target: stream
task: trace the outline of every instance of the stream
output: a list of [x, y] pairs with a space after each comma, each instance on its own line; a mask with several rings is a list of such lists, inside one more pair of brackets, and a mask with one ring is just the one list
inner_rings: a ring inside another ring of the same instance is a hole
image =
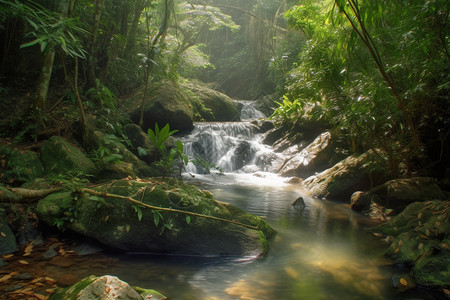
[[[172, 299], [228, 300], [239, 299], [245, 300], [252, 299], [264, 300], [275, 299], [434, 299], [420, 296], [417, 290], [404, 295], [392, 287], [392, 276], [397, 271], [381, 256], [386, 244], [365, 229], [373, 225], [369, 219], [352, 211], [346, 204], [312, 198], [296, 185], [287, 183], [288, 179], [277, 176], [274, 172], [283, 159], [269, 147], [258, 142], [262, 134], [248, 121], [227, 123], [198, 123], [192, 132], [182, 137], [186, 153], [193, 157], [197, 156], [220, 167], [224, 173], [212, 169], [209, 175], [205, 168], [190, 165], [182, 176], [185, 181], [212, 192], [216, 200], [232, 204], [248, 212], [264, 218], [277, 232], [265, 257], [216, 257], [170, 256], [139, 254], [106, 254], [109, 261], [96, 260], [87, 255], [88, 265], [80, 263], [72, 272], [78, 276], [110, 274], [116, 276], [132, 285], [155, 289]], [[260, 113], [244, 102], [245, 118], [261, 117]], [[290, 204], [301, 195], [306, 207], [295, 207]], [[67, 270], [48, 270], [49, 274], [56, 274]]]
[[[373, 225], [368, 218], [354, 212], [345, 204], [313, 198], [297, 186], [287, 183], [288, 179], [277, 176], [274, 172], [282, 162], [282, 158], [269, 147], [259, 142], [262, 134], [249, 120], [264, 116], [249, 103], [243, 102], [242, 122], [208, 123], [197, 123], [189, 134], [179, 137], [185, 146], [185, 152], [191, 157], [199, 157], [219, 167], [224, 173], [212, 169], [209, 175], [205, 168], [189, 164], [183, 176], [184, 180], [213, 193], [216, 200], [226, 202], [265, 219], [277, 232], [267, 255], [259, 258], [247, 257], [206, 257], [135, 255], [120, 255], [116, 263], [108, 267], [108, 272], [134, 285], [153, 288], [173, 299], [202, 299], [206, 300], [227, 299], [256, 299], [260, 300], [279, 299], [404, 299], [417, 298], [417, 293], [413, 295], [399, 294], [392, 286], [393, 267], [381, 257], [386, 244], [365, 229]], [[299, 196], [303, 196], [306, 207], [300, 208], [290, 205]]]

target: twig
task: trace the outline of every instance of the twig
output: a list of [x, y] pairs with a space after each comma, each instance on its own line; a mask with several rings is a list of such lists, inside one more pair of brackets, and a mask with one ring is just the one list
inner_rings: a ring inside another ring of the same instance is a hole
[[248, 228], [254, 230], [259, 230], [259, 226], [253, 226], [232, 220], [211, 216], [201, 214], [182, 210], [161, 207], [150, 205], [134, 199], [130, 197], [98, 191], [86, 188], [83, 188], [79, 191], [91, 194], [97, 196], [112, 198], [123, 199], [142, 206], [148, 208], [155, 210], [182, 214], [199, 217], [229, 223]]

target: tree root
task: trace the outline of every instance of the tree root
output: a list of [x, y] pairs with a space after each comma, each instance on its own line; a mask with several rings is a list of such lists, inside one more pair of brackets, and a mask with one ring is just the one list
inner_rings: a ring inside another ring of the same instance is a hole
[[4, 187], [0, 186], [0, 201], [7, 200], [12, 200], [16, 202], [26, 202], [30, 203], [35, 201], [48, 195], [55, 192], [60, 191], [64, 188], [61, 187], [57, 188], [43, 189], [37, 190], [33, 189], [19, 188], [14, 188]]

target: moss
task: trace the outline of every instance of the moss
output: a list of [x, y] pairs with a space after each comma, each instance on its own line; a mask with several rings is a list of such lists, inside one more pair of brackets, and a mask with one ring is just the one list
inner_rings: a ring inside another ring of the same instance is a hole
[[413, 274], [415, 279], [418, 284], [424, 286], [428, 287], [433, 288], [443, 287], [448, 289], [450, 286], [450, 251], [446, 250], [436, 255], [429, 257], [425, 257], [417, 261], [413, 269]]
[[49, 300], [62, 300], [73, 299], [77, 299], [77, 295], [84, 289], [97, 279], [97, 277], [93, 275], [90, 276], [80, 281], [74, 285], [70, 287], [57, 289], [50, 297]]
[[78, 172], [84, 175], [91, 175], [97, 172], [94, 164], [88, 157], [77, 148], [70, 144], [64, 139], [60, 137], [53, 136], [45, 143], [41, 149], [41, 157], [45, 169], [47, 173], [55, 172], [56, 173], [69, 173]]
[[160, 300], [167, 299], [167, 297], [157, 291], [150, 289], [145, 289], [138, 287], [132, 287], [133, 289], [145, 299], [148, 299], [145, 297], [147, 297], [153, 300]]

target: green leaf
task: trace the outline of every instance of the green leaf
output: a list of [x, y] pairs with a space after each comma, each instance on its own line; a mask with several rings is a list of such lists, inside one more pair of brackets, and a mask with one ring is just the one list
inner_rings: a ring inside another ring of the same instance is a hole
[[191, 220], [191, 218], [188, 214], [188, 216], [186, 216], [186, 223], [189, 224], [190, 224]]

